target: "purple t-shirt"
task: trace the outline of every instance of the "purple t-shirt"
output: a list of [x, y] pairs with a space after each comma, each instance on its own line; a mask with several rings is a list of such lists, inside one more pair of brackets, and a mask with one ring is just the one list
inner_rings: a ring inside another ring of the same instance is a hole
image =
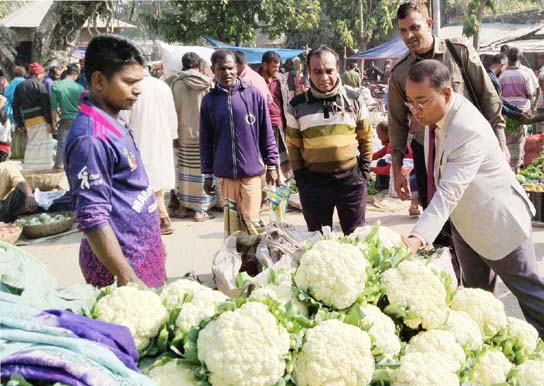
[[[164, 255], [155, 197], [142, 163], [140, 154], [129, 130], [119, 122], [84, 98], [81, 103], [79, 112], [68, 135], [65, 151], [65, 168], [80, 230], [89, 231], [108, 224], [112, 227], [125, 256], [139, 278], [150, 287], [161, 287], [166, 279]], [[81, 243], [80, 254], [80, 266], [86, 281], [94, 286], [101, 287], [111, 284], [114, 279], [112, 275], [93, 253], [84, 235]]]

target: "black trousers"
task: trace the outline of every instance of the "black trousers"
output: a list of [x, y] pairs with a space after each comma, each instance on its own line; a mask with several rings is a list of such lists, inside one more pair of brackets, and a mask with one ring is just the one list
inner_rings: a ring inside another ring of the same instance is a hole
[[309, 171], [305, 171], [301, 178], [296, 179], [304, 217], [309, 231], [321, 231], [324, 226], [332, 227], [334, 209], [336, 208], [342, 230], [345, 235], [351, 234], [356, 228], [365, 224], [365, 216], [367, 196], [366, 181], [357, 165], [351, 170], [340, 175], [313, 173]]
[[5, 222], [12, 222], [20, 215], [26, 212], [25, 208], [26, 194], [22, 191], [18, 189], [14, 189], [6, 198], [6, 199], [0, 202], [0, 221]]

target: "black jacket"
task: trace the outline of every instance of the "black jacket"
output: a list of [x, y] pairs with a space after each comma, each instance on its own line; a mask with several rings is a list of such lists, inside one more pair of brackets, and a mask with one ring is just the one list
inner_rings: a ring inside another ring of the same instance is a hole
[[13, 115], [17, 125], [20, 126], [24, 126], [24, 120], [40, 116], [43, 116], [48, 123], [52, 122], [51, 117], [50, 98], [45, 85], [35, 78], [29, 78], [19, 84], [16, 89], [12, 106], [13, 108]]

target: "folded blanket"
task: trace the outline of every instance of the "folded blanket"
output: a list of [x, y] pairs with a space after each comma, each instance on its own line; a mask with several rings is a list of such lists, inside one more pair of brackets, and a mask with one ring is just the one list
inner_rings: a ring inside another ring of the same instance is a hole
[[136, 372], [137, 352], [129, 332], [125, 327], [114, 325], [59, 311], [49, 311], [43, 312], [21, 304], [0, 301], [0, 324], [2, 344], [0, 348], [0, 373], [3, 380], [14, 374], [20, 374], [30, 381], [35, 380], [58, 382], [69, 385], [105, 386], [109, 385], [138, 386], [150, 386], [154, 384], [148, 378]]

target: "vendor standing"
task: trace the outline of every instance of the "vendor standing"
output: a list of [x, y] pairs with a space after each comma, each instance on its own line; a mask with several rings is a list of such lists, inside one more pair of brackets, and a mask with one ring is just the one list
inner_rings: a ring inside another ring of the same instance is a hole
[[[160, 233], [156, 199], [143, 166], [142, 160], [129, 129], [120, 116], [120, 111], [131, 109], [141, 92], [139, 83], [144, 77], [144, 59], [140, 50], [123, 38], [112, 35], [101, 35], [93, 38], [86, 51], [85, 71], [89, 86], [89, 96], [82, 99], [79, 112], [68, 135], [65, 153], [65, 167], [80, 229], [85, 233], [80, 246], [80, 267], [87, 283], [100, 287], [111, 285], [116, 277], [118, 285], [135, 282], [152, 287], [161, 287], [166, 280], [164, 251]], [[154, 135], [150, 126], [148, 135]]]

